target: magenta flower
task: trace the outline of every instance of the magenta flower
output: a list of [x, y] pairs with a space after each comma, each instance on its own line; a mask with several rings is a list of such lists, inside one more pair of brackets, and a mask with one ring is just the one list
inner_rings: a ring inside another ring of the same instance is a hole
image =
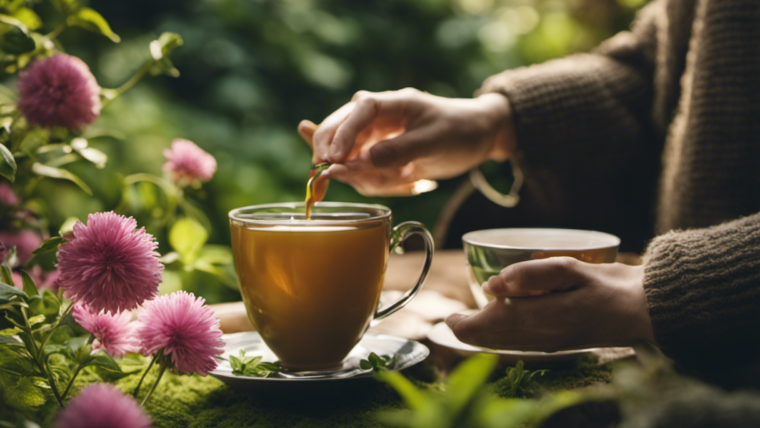
[[87, 224], [77, 223], [73, 229], [73, 238], [60, 246], [58, 252], [59, 283], [67, 298], [85, 303], [95, 312], [108, 311], [115, 313], [136, 308], [146, 300], [156, 296], [164, 267], [156, 250], [158, 245], [143, 228], [136, 230], [137, 225], [134, 219], [118, 215], [112, 212], [89, 214]]
[[18, 254], [19, 264], [23, 266], [28, 261], [32, 258], [32, 251], [36, 250], [43, 242], [42, 237], [37, 233], [29, 229], [25, 229], [18, 232], [0, 231], [0, 242], [3, 243], [7, 250], [9, 250], [15, 246]]
[[58, 54], [49, 58], [38, 60], [31, 64], [26, 72], [22, 73], [18, 82], [19, 100], [17, 105], [30, 124], [48, 128], [59, 126], [73, 130], [77, 130], [94, 121], [100, 114], [101, 106], [99, 85], [86, 64], [78, 58], [63, 54]]
[[132, 397], [127, 396], [110, 384], [98, 383], [88, 386], [63, 409], [55, 423], [55, 428], [149, 428], [152, 422]]
[[138, 318], [139, 326], [137, 332], [144, 355], [155, 355], [163, 348], [165, 355], [170, 355], [177, 373], [197, 373], [204, 376], [217, 367], [218, 363], [214, 356], [222, 355], [224, 343], [221, 339], [222, 334], [218, 318], [210, 307], [204, 306], [205, 300], [183, 290], [167, 295], [161, 296], [152, 301], [146, 302]]
[[117, 314], [105, 313], [102, 311], [97, 313], [93, 311], [88, 307], [80, 302], [75, 304], [72, 314], [73, 318], [86, 330], [94, 335], [96, 339], [93, 343], [93, 349], [97, 350], [101, 349], [114, 358], [122, 358], [126, 353], [139, 351], [140, 340], [134, 334], [136, 323], [131, 323], [131, 314], [127, 311]]
[[13, 206], [18, 205], [20, 201], [18, 197], [9, 184], [5, 182], [0, 182], [0, 205]]
[[215, 158], [192, 142], [184, 139], [175, 139], [172, 143], [171, 149], [164, 150], [164, 155], [167, 160], [163, 167], [164, 171], [172, 173], [174, 181], [181, 185], [191, 184], [197, 181], [207, 182], [212, 178], [217, 168], [217, 164]]

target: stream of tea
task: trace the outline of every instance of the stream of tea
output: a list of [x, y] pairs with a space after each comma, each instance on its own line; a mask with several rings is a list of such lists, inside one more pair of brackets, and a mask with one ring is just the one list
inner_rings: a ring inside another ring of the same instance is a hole
[[316, 202], [320, 202], [324, 197], [329, 183], [329, 179], [325, 179], [319, 180], [320, 175], [331, 165], [329, 162], [323, 162], [313, 166], [310, 175], [306, 188], [305, 207], [305, 219], [310, 220], [313, 207]]

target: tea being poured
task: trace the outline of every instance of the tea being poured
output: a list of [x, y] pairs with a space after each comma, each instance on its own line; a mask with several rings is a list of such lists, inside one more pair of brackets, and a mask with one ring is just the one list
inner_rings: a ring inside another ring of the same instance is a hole
[[320, 175], [331, 165], [329, 162], [323, 162], [313, 166], [311, 172], [306, 188], [305, 207], [305, 217], [308, 221], [311, 217], [311, 212], [313, 207], [316, 202], [320, 202], [324, 197], [329, 183], [329, 179], [319, 179]]

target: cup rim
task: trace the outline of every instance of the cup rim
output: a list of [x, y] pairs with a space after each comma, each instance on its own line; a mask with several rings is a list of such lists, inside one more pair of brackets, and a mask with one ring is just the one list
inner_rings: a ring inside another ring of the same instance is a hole
[[[379, 204], [356, 203], [350, 202], [318, 202], [314, 204], [314, 208], [318, 208], [322, 207], [333, 208], [348, 207], [353, 208], [377, 210], [382, 213], [364, 218], [354, 219], [338, 219], [334, 220], [314, 219], [307, 220], [303, 219], [293, 220], [287, 220], [288, 224], [296, 227], [303, 226], [332, 225], [337, 223], [344, 224], [353, 224], [390, 218], [391, 214], [390, 208]], [[286, 220], [279, 219], [275, 220], [254, 219], [238, 217], [243, 210], [264, 210], [270, 208], [290, 208], [292, 209], [305, 208], [305, 202], [282, 202], [247, 206], [233, 209], [228, 214], [230, 221], [236, 221], [249, 225], [253, 224], [260, 225], [279, 225], [284, 224]]]
[[[551, 228], [495, 228], [493, 229], [487, 229], [472, 231], [463, 235], [462, 240], [464, 243], [472, 246], [484, 248], [505, 249], [527, 251], [580, 251], [612, 248], [619, 247], [621, 241], [619, 237], [609, 233], [591, 230], [575, 229]], [[552, 248], [537, 246], [518, 246], [478, 242], [474, 236], [477, 234], [498, 232], [499, 231], [524, 231], [562, 232], [581, 233], [586, 234], [588, 233], [613, 239], [608, 245], [603, 245], [568, 247], [550, 247]]]

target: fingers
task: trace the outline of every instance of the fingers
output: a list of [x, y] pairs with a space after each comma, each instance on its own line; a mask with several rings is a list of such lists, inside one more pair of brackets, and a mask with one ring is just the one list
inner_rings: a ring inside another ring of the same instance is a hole
[[332, 164], [320, 177], [334, 178], [351, 185], [360, 193], [365, 196], [412, 196], [435, 188], [435, 184], [426, 180], [422, 183], [415, 181], [410, 177], [404, 175], [397, 171], [386, 170], [382, 171], [374, 169], [365, 162], [348, 161], [344, 164]]
[[458, 339], [465, 343], [491, 348], [549, 352], [577, 347], [585, 347], [584, 338], [571, 334], [569, 326], [574, 324], [572, 317], [566, 315], [570, 309], [570, 305], [576, 301], [576, 297], [568, 297], [566, 292], [538, 297], [512, 298], [489, 303], [481, 312], [468, 316], [456, 314], [447, 317], [446, 322]]
[[483, 286], [484, 292], [500, 297], [536, 295], [551, 291], [560, 291], [569, 289], [580, 285], [586, 277], [584, 263], [570, 257], [553, 257], [545, 259], [528, 261], [508, 266], [500, 274], [490, 278]]
[[354, 110], [356, 103], [351, 102], [341, 107], [326, 118], [319, 126], [314, 134], [313, 141], [313, 147], [315, 154], [318, 159], [329, 160], [329, 147], [334, 135], [338, 128]]
[[302, 138], [309, 146], [312, 150], [312, 164], [315, 164], [322, 160], [317, 157], [314, 149], [313, 136], [319, 126], [308, 120], [302, 120], [299, 124], [297, 128], [299, 134]]

